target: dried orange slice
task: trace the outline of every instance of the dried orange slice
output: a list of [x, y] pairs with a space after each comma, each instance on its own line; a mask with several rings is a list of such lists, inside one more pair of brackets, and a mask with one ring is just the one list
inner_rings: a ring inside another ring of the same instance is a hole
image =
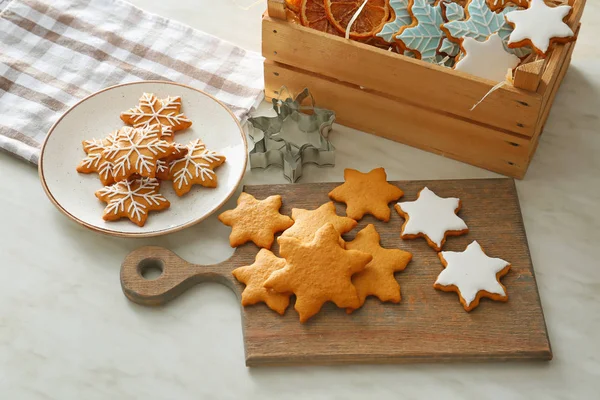
[[[367, 4], [351, 27], [350, 38], [355, 39], [363, 39], [371, 37], [382, 29], [383, 25], [387, 22], [390, 15], [389, 4], [389, 0], [368, 0]], [[354, 15], [362, 5], [365, 0], [325, 0], [325, 9], [330, 22], [340, 33], [345, 34], [347, 26]]]
[[302, 0], [301, 7], [300, 17], [302, 25], [324, 32], [339, 36], [343, 36], [329, 21], [325, 8], [325, 0]]
[[289, 9], [297, 13], [299, 13], [300, 12], [302, 0], [285, 0], [288, 9]]

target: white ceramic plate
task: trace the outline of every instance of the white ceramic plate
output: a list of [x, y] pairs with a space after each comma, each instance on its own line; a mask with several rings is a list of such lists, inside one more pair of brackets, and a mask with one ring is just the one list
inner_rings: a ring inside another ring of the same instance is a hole
[[[91, 95], [70, 108], [51, 128], [42, 147], [39, 165], [39, 171], [42, 184], [51, 201], [66, 215], [91, 229], [116, 236], [141, 237], [157, 236], [180, 230], [203, 220], [221, 207], [231, 196], [239, 185], [246, 169], [247, 155], [247, 145], [245, 135], [236, 117], [222, 103], [202, 91], [186, 86], [168, 82], [152, 81], [143, 81], [114, 86]], [[215, 170], [218, 178], [218, 186], [214, 189], [205, 188], [195, 185], [190, 192], [182, 197], [176, 195], [169, 181], [162, 182], [160, 191], [171, 203], [171, 208], [158, 212], [151, 212], [144, 227], [139, 227], [126, 218], [115, 222], [107, 222], [102, 219], [105, 203], [99, 201], [93, 193], [102, 187], [97, 174], [79, 174], [75, 168], [85, 156], [82, 146], [82, 140], [104, 137], [110, 132], [123, 126], [119, 113], [136, 105], [143, 92], [154, 93], [160, 98], [171, 96], [182, 96], [182, 112], [194, 122], [191, 128], [176, 133], [175, 141], [186, 144], [192, 139], [201, 138], [208, 148], [226, 156], [226, 162]]]

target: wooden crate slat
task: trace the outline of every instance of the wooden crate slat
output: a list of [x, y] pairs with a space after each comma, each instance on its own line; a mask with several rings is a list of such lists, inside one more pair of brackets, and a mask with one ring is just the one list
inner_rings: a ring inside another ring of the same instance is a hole
[[267, 10], [269, 17], [284, 20], [286, 19], [286, 5], [285, 0], [268, 0], [267, 5]]
[[514, 81], [514, 86], [525, 90], [533, 91], [537, 91], [541, 80], [541, 76], [544, 70], [545, 60], [540, 59], [535, 61], [524, 64], [518, 67], [515, 72]]
[[425, 107], [436, 108], [458, 116], [529, 136], [534, 134], [542, 98], [536, 93], [509, 87], [503, 87], [495, 92], [473, 111], [469, 111], [494, 85], [495, 83], [453, 70], [426, 63], [370, 46], [330, 35], [292, 23], [265, 17], [263, 21], [263, 55], [268, 59], [370, 89], [409, 101]]
[[563, 64], [558, 72], [557, 79], [552, 91], [548, 94], [548, 100], [545, 104], [545, 106], [540, 115], [538, 123], [538, 129], [532, 140], [529, 153], [531, 159], [536, 150], [539, 143], [539, 140], [543, 131], [553, 105], [554, 101], [571, 62], [571, 57], [575, 47], [575, 42], [568, 44], [570, 45]]
[[351, 85], [331, 80], [324, 77], [267, 60], [265, 64], [266, 97], [277, 97], [279, 90], [283, 84], [293, 92], [298, 92], [308, 86], [315, 96], [318, 105], [336, 110], [338, 123], [416, 147], [510, 176], [520, 178], [524, 175], [529, 160], [528, 153], [530, 141], [528, 137], [510, 134], [461, 119], [427, 110], [417, 106], [387, 98]]

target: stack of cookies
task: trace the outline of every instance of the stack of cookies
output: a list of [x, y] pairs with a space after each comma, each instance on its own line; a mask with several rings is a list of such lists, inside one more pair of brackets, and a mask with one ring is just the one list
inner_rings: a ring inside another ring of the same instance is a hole
[[[387, 182], [385, 171], [380, 168], [365, 174], [352, 170], [346, 170], [346, 182], [330, 193], [330, 198], [347, 203], [347, 217], [336, 215], [334, 202], [325, 203], [315, 210], [293, 209], [291, 218], [278, 213], [282, 203], [281, 196], [273, 196], [260, 201], [246, 193], [242, 193], [234, 210], [224, 212], [218, 218], [225, 224], [232, 227], [230, 243], [233, 248], [250, 241], [261, 247], [254, 264], [236, 269], [233, 273], [237, 280], [247, 285], [241, 297], [244, 306], [262, 302], [278, 313], [283, 314], [288, 306], [292, 293], [296, 296], [295, 307], [303, 323], [318, 312], [324, 303], [330, 301], [350, 313], [363, 305], [367, 296], [372, 295], [382, 300], [397, 303], [401, 299], [400, 288], [394, 277], [394, 273], [403, 270], [413, 257], [410, 253], [397, 249], [385, 249], [380, 246], [380, 238], [373, 224], [361, 230], [353, 241], [346, 243], [340, 235], [351, 231], [365, 214], [370, 214], [383, 221], [389, 221], [391, 212], [388, 204], [403, 196], [403, 191]], [[278, 240], [280, 258], [270, 251], [276, 232], [282, 232]]]
[[[235, 209], [224, 212], [219, 217], [220, 221], [231, 227], [230, 243], [233, 248], [251, 241], [261, 248], [253, 264], [235, 269], [232, 275], [246, 286], [242, 294], [242, 305], [247, 306], [262, 302], [282, 316], [289, 305], [292, 294], [296, 296], [295, 307], [302, 323], [317, 314], [324, 303], [330, 301], [350, 313], [364, 305], [367, 296], [375, 296], [383, 302], [399, 303], [401, 299], [400, 287], [393, 274], [405, 269], [412, 258], [411, 253], [398, 249], [381, 248], [379, 235], [374, 225], [370, 224], [356, 234], [355, 239], [346, 243], [341, 236], [351, 231], [367, 213], [385, 223], [390, 222], [391, 212], [389, 204], [403, 196], [403, 190], [388, 182], [383, 167], [367, 173], [346, 169], [345, 182], [329, 193], [330, 199], [346, 204], [346, 216], [337, 216], [333, 201], [326, 203], [314, 210], [292, 209], [291, 218], [280, 213], [282, 198], [278, 195], [259, 200], [246, 193], [241, 193]], [[394, 207], [405, 220], [401, 230], [401, 238], [407, 240], [423, 237], [438, 254], [444, 268], [434, 284], [435, 289], [457, 292], [465, 310], [470, 311], [476, 307], [483, 296], [504, 302], [508, 299], [505, 288], [498, 280], [510, 270], [510, 264], [504, 260], [488, 257], [475, 240], [462, 252], [441, 252], [447, 236], [468, 234], [468, 227], [458, 215], [461, 205], [459, 198], [441, 198], [425, 187], [419, 193], [417, 200], [399, 203]], [[279, 246], [279, 256], [270, 251], [277, 232], [283, 232], [277, 239]]]
[[103, 216], [105, 221], [114, 221], [124, 217], [141, 227], [146, 223], [150, 211], [159, 211], [170, 207], [170, 203], [159, 191], [161, 180], [170, 180], [177, 195], [182, 196], [189, 192], [193, 184], [213, 188], [217, 186], [217, 177], [213, 169], [225, 163], [225, 157], [207, 149], [199, 138], [185, 145], [175, 142], [175, 133], [191, 127], [192, 123], [181, 111], [182, 101], [179, 96], [160, 99], [153, 94], [144, 93], [135, 107], [121, 113], [120, 118], [127, 125], [109, 134], [103, 139], [91, 139], [83, 142], [83, 149], [87, 155], [76, 168], [79, 173], [98, 173], [99, 178], [104, 187], [95, 193], [97, 198], [107, 203]]

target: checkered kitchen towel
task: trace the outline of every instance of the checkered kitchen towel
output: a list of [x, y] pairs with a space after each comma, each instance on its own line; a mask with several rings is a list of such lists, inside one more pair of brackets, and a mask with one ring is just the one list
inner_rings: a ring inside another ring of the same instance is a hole
[[144, 80], [168, 80], [190, 85], [210, 93], [229, 106], [241, 120], [262, 97], [263, 81], [262, 59], [259, 54], [246, 51], [222, 40], [179, 23], [145, 12], [122, 0], [6, 0], [0, 0], [0, 122], [0, 147], [34, 163], [38, 162], [39, 148], [48, 130], [63, 112], [83, 97], [106, 87], [125, 82]]

